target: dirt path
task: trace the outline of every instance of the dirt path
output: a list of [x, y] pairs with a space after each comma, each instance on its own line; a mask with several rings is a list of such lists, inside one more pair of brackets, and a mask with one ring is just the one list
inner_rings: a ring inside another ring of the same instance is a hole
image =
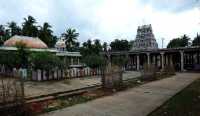
[[200, 74], [190, 73], [178, 73], [177, 75], [172, 77], [173, 78], [167, 78], [162, 80], [151, 82], [135, 88], [130, 89], [126, 91], [118, 93], [113, 96], [110, 96], [98, 99], [84, 104], [80, 104], [60, 110], [41, 115], [44, 116], [145, 116], [161, 105], [170, 98], [180, 91], [186, 87], [198, 78], [200, 77]]

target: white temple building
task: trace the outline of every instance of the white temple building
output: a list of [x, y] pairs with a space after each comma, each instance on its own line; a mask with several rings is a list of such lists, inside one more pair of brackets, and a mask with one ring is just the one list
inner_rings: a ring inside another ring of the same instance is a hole
[[137, 34], [133, 44], [133, 46], [131, 50], [131, 51], [138, 50], [147, 50], [158, 49], [158, 45], [156, 41], [155, 36], [154, 36], [151, 24], [149, 25], [145, 25], [139, 26], [137, 30]]
[[37, 37], [33, 37], [23, 36], [16, 35], [12, 37], [3, 43], [5, 44], [1, 47], [0, 46], [0, 51], [13, 51], [17, 50], [16, 45], [18, 42], [22, 42], [23, 43], [28, 47], [30, 51], [41, 52], [45, 51], [48, 52], [52, 52], [50, 53], [55, 54], [63, 60], [71, 66], [69, 67], [81, 67], [80, 62], [79, 63], [81, 56], [80, 52], [70, 52], [66, 51], [66, 47], [65, 40], [62, 38], [57, 41], [55, 45], [55, 48], [48, 48], [48, 47], [41, 39]]

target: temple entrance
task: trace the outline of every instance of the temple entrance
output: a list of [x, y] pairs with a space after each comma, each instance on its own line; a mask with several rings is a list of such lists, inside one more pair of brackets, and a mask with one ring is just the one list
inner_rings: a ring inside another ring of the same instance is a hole
[[184, 55], [184, 69], [191, 71], [189, 70], [200, 70], [200, 51], [187, 51], [189, 52], [185, 52]]
[[168, 65], [173, 65], [173, 66], [176, 71], [180, 71], [181, 69], [181, 62], [180, 58], [181, 60], [181, 56], [179, 52], [172, 52], [168, 53], [165, 53], [165, 64], [164, 62], [165, 66]]

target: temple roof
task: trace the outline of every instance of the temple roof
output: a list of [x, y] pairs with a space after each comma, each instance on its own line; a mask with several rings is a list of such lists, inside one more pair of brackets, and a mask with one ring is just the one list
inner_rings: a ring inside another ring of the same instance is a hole
[[31, 37], [25, 36], [20, 36], [16, 35], [12, 37], [11, 38], [4, 42], [4, 46], [7, 47], [15, 47], [18, 42], [21, 42], [25, 44], [26, 46], [26, 47], [30, 48], [34, 48], [43, 49], [48, 48], [48, 47], [43, 41], [38, 38]]

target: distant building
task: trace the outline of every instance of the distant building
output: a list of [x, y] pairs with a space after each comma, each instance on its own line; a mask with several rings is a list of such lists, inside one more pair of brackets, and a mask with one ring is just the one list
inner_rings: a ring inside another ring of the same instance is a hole
[[64, 38], [59, 39], [57, 42], [56, 41], [55, 48], [59, 51], [65, 51], [66, 50], [66, 46]]
[[16, 45], [17, 43], [21, 42], [27, 46], [25, 47], [28, 47], [30, 51], [37, 52], [52, 52], [50, 53], [55, 54], [63, 60], [65, 61], [65, 64], [68, 60], [70, 67], [81, 67], [83, 67], [82, 66], [79, 61], [81, 57], [81, 56], [80, 52], [70, 52], [66, 51], [66, 47], [64, 39], [62, 39], [58, 40], [55, 46], [55, 48], [48, 48], [48, 47], [41, 39], [37, 37], [33, 37], [23, 36], [16, 35], [5, 41], [3, 46], [1, 48], [0, 46], [0, 51], [15, 51], [17, 50]]
[[143, 25], [138, 27], [137, 32], [136, 38], [133, 43], [133, 47], [132, 47], [131, 51], [138, 50], [145, 50], [158, 49], [158, 45], [156, 41], [155, 36], [154, 36], [151, 24], [149, 25]]
[[35, 37], [21, 36], [16, 35], [12, 37], [11, 38], [4, 42], [4, 46], [9, 47], [15, 47], [17, 43], [21, 42], [22, 43], [26, 45], [26, 47], [30, 48], [41, 49], [47, 49], [48, 47], [43, 41], [36, 37], [34, 38]]

